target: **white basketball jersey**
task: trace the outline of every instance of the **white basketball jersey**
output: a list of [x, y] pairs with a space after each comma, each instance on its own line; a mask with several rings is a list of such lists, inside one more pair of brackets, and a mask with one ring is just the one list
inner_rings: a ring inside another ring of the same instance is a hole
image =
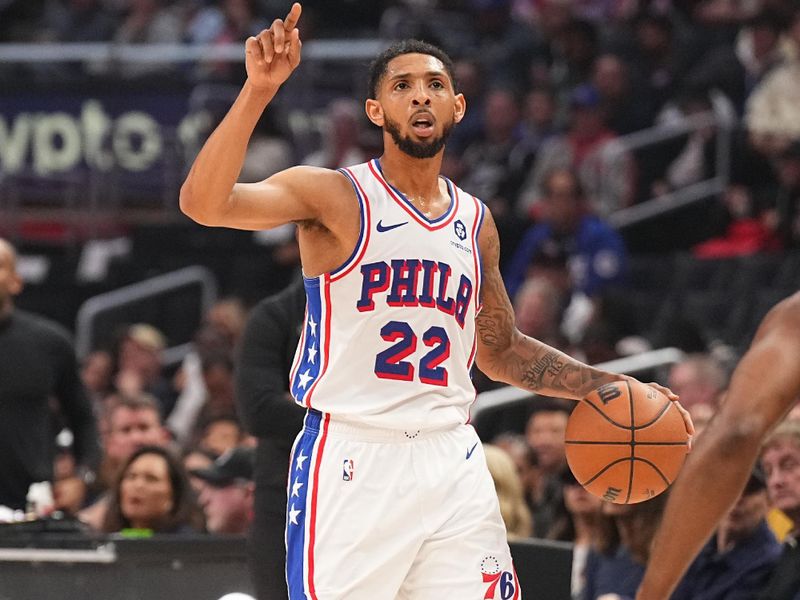
[[380, 427], [411, 430], [467, 423], [475, 391], [469, 374], [476, 355], [475, 315], [479, 309], [481, 271], [478, 238], [485, 208], [481, 202], [446, 180], [451, 204], [441, 217], [430, 221], [383, 177], [378, 159], [363, 164], [341, 170], [352, 182], [361, 208], [361, 228], [358, 242], [350, 258], [336, 270], [313, 278], [305, 278], [307, 301], [305, 323], [290, 375], [290, 390], [298, 403], [342, 419]]

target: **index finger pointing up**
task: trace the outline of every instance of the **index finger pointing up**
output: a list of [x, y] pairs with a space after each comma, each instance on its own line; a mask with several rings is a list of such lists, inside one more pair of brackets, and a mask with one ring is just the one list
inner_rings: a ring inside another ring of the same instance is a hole
[[295, 2], [292, 6], [288, 15], [284, 20], [284, 29], [287, 34], [294, 29], [300, 17], [302, 10], [301, 3]]

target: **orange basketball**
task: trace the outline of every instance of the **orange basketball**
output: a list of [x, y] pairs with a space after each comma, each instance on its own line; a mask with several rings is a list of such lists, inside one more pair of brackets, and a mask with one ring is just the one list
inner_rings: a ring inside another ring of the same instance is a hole
[[639, 382], [619, 381], [600, 386], [577, 404], [568, 421], [565, 440], [567, 461], [578, 482], [591, 493], [605, 500], [621, 504], [637, 503], [656, 496], [668, 488], [680, 470], [688, 449], [688, 436], [680, 412], [666, 396], [651, 387]]

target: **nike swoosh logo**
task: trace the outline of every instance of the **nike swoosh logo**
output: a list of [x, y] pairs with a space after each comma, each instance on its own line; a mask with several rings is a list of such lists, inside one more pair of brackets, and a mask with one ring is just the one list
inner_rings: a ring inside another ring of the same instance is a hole
[[409, 222], [403, 222], [390, 225], [383, 225], [381, 219], [377, 224], [376, 228], [378, 232], [385, 232], [402, 226], [407, 224]]
[[468, 450], [466, 454], [466, 460], [469, 460], [478, 444], [478, 442], [476, 442], [471, 449]]

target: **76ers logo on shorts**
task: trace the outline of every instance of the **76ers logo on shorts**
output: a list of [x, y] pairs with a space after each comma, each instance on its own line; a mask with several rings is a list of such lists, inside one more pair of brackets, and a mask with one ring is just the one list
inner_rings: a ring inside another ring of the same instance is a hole
[[498, 560], [493, 556], [485, 556], [481, 562], [481, 571], [484, 583], [489, 585], [484, 596], [484, 600], [490, 600], [498, 598], [502, 600], [513, 600], [519, 597], [518, 585], [513, 571], [501, 571]]

